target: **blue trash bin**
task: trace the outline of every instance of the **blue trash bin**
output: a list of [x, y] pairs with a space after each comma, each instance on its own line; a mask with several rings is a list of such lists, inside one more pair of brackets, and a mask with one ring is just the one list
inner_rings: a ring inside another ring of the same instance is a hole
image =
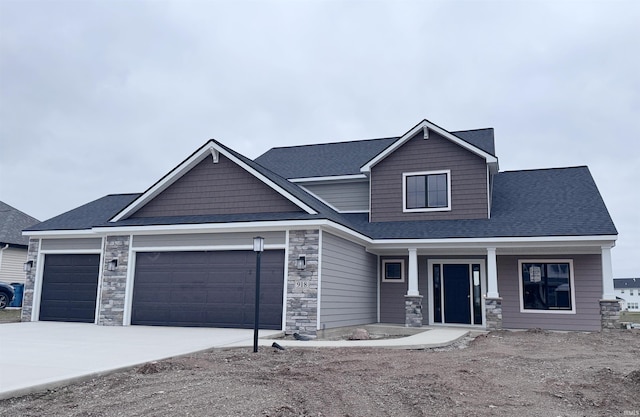
[[14, 298], [13, 300], [9, 305], [9, 307], [21, 307], [22, 305], [23, 296], [24, 288], [24, 284], [20, 283], [11, 283], [10, 285], [14, 288], [15, 292]]

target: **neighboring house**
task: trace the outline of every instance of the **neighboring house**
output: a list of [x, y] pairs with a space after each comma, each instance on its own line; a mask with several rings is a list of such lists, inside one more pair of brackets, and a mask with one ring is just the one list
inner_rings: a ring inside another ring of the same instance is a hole
[[618, 278], [614, 280], [614, 289], [615, 295], [621, 299], [621, 309], [631, 311], [640, 311], [640, 278]]
[[271, 149], [254, 161], [211, 139], [142, 194], [111, 194], [25, 230], [30, 239], [29, 258], [33, 266], [28, 276], [22, 320], [84, 321], [104, 325], [210, 326], [252, 328], [256, 255], [252, 250], [252, 238], [259, 235], [266, 239], [261, 271], [261, 328], [313, 334], [323, 329], [379, 322], [408, 325], [461, 325], [482, 328], [537, 328], [571, 330], [596, 330], [611, 326], [619, 308], [613, 289], [611, 251], [618, 234], [587, 167], [499, 172], [492, 129], [449, 132], [425, 119], [400, 137]]
[[24, 271], [23, 266], [27, 259], [27, 250], [29, 242], [29, 238], [22, 235], [22, 230], [39, 222], [40, 221], [5, 203], [0, 200], [0, 281], [8, 283], [19, 283], [24, 284], [26, 275]]

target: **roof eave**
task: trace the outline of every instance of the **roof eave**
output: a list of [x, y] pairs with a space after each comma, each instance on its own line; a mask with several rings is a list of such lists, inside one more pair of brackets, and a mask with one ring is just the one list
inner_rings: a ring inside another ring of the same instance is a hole
[[47, 230], [27, 231], [23, 231], [22, 235], [32, 238], [60, 237], [86, 237], [95, 234], [91, 229], [72, 229], [68, 230]]

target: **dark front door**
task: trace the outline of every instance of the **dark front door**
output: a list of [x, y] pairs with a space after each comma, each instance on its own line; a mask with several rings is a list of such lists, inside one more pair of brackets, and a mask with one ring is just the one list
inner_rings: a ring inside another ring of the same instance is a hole
[[[209, 252], [152, 252], [138, 253], [136, 259], [131, 323], [142, 325], [217, 327], [253, 328], [254, 317], [256, 253], [252, 251], [213, 251]], [[268, 250], [261, 255], [260, 329], [282, 329], [282, 321], [284, 278], [284, 250]]]
[[471, 324], [470, 287], [470, 265], [466, 264], [444, 264], [443, 267], [444, 319], [445, 323]]
[[93, 323], [95, 318], [100, 256], [96, 254], [47, 254], [45, 258], [39, 319], [45, 321], [84, 322]]

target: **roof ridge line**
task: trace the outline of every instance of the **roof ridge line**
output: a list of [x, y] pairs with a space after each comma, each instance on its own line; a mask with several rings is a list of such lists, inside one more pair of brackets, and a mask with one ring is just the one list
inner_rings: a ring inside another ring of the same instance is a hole
[[520, 172], [535, 171], [556, 170], [576, 169], [579, 168], [585, 168], [589, 169], [587, 165], [577, 165], [575, 166], [556, 167], [538, 168], [532, 168], [517, 170], [513, 170], [501, 171], [498, 173], [509, 173]]
[[269, 150], [278, 149], [299, 148], [304, 147], [320, 146], [327, 145], [331, 145], [351, 143], [360, 142], [374, 141], [385, 140], [397, 139], [400, 137], [385, 137], [381, 138], [360, 139], [340, 141], [321, 143], [307, 144], [295, 145], [275, 147], [270, 148]]

